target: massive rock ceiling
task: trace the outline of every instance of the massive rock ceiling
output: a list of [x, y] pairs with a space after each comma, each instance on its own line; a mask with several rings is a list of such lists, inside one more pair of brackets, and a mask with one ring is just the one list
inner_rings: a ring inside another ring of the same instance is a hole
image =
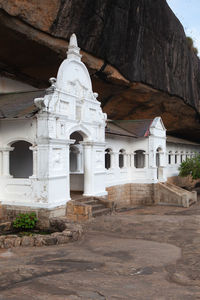
[[48, 77], [55, 76], [60, 63], [66, 56], [66, 51], [70, 34], [74, 32], [77, 34], [79, 45], [82, 49], [83, 59], [89, 69], [92, 78], [94, 90], [99, 93], [99, 99], [102, 103], [103, 110], [107, 113], [109, 118], [116, 119], [135, 119], [152, 118], [156, 116], [162, 117], [169, 134], [173, 134], [193, 140], [199, 141], [200, 135], [199, 111], [200, 107], [200, 61], [188, 44], [182, 26], [164, 0], [72, 0], [31, 0], [27, 1], [19, 0], [0, 0], [0, 37], [1, 41], [0, 54], [0, 74], [21, 80], [39, 88], [48, 87]]

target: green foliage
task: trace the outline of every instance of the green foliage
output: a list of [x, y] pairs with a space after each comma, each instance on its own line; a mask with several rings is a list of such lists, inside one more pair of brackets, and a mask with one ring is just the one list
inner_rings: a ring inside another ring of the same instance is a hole
[[19, 216], [17, 216], [13, 223], [13, 227], [20, 230], [23, 229], [34, 229], [38, 220], [35, 213], [33, 212], [31, 213], [25, 213], [27, 214], [20, 213]]
[[186, 39], [187, 37], [187, 42], [189, 47], [192, 48], [194, 45], [193, 39], [191, 37], [187, 36]]
[[196, 55], [198, 55], [198, 49], [195, 47], [193, 47], [193, 50]]
[[193, 50], [196, 55], [198, 55], [198, 49], [194, 46], [194, 42], [192, 38], [188, 36], [186, 37], [189, 48]]
[[191, 175], [192, 177], [192, 179], [199, 179], [200, 177], [200, 155], [195, 155], [195, 157], [189, 158], [185, 161], [182, 162], [179, 168], [179, 176], [184, 177]]

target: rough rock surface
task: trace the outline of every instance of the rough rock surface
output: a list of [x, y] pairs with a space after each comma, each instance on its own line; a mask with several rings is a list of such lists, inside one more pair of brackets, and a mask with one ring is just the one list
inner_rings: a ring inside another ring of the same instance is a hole
[[26, 247], [7, 249], [0, 249], [0, 300], [56, 300], [133, 300], [153, 299], [158, 300], [190, 300], [199, 299], [200, 291], [200, 231], [199, 227], [200, 219], [200, 204], [198, 203], [188, 209], [162, 206], [152, 206], [140, 208], [110, 216], [99, 217], [84, 225], [84, 237], [75, 243], [44, 247]]
[[159, 115], [163, 118], [164, 122], [170, 133], [198, 140], [198, 136], [200, 132], [199, 117], [200, 103], [200, 61], [188, 45], [182, 26], [168, 6], [165, 0], [83, 0], [52, 0], [35, 1], [13, 0], [0, 0], [0, 31], [1, 43], [5, 46], [0, 49], [0, 63], [1, 73], [11, 76], [15, 76], [38, 87], [43, 87], [47, 85], [47, 79], [52, 76], [56, 76], [57, 68], [64, 57], [69, 37], [73, 31], [77, 34], [79, 44], [83, 51], [83, 59], [89, 68], [93, 81], [94, 89], [99, 93], [104, 111], [108, 113], [109, 118], [121, 119], [151, 118]]

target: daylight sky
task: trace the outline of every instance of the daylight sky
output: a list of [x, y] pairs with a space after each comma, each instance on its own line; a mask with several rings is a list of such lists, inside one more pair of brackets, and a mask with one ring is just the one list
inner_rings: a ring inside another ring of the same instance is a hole
[[194, 42], [195, 47], [199, 48], [198, 49], [199, 54], [200, 52], [200, 0], [167, 0], [168, 3], [171, 8], [182, 24], [185, 30], [186, 35], [192, 37]]

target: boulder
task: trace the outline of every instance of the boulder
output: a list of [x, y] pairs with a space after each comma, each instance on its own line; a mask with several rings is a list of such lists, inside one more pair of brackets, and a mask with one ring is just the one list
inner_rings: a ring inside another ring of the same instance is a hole
[[182, 26], [165, 1], [155, 0], [76, 0], [72, 1], [62, 0], [29, 1], [17, 0], [0, 0], [0, 36], [3, 47], [0, 48], [1, 66], [1, 74], [18, 79], [40, 88], [48, 86], [48, 78], [56, 76], [59, 65], [65, 57], [69, 38], [73, 31], [77, 34], [79, 45], [82, 49], [83, 59], [89, 69], [93, 83], [94, 91], [98, 92], [103, 109], [111, 119], [146, 119], [161, 116], [169, 133], [185, 138], [198, 141], [200, 129], [199, 117], [200, 105], [200, 61], [193, 49], [188, 43]]

